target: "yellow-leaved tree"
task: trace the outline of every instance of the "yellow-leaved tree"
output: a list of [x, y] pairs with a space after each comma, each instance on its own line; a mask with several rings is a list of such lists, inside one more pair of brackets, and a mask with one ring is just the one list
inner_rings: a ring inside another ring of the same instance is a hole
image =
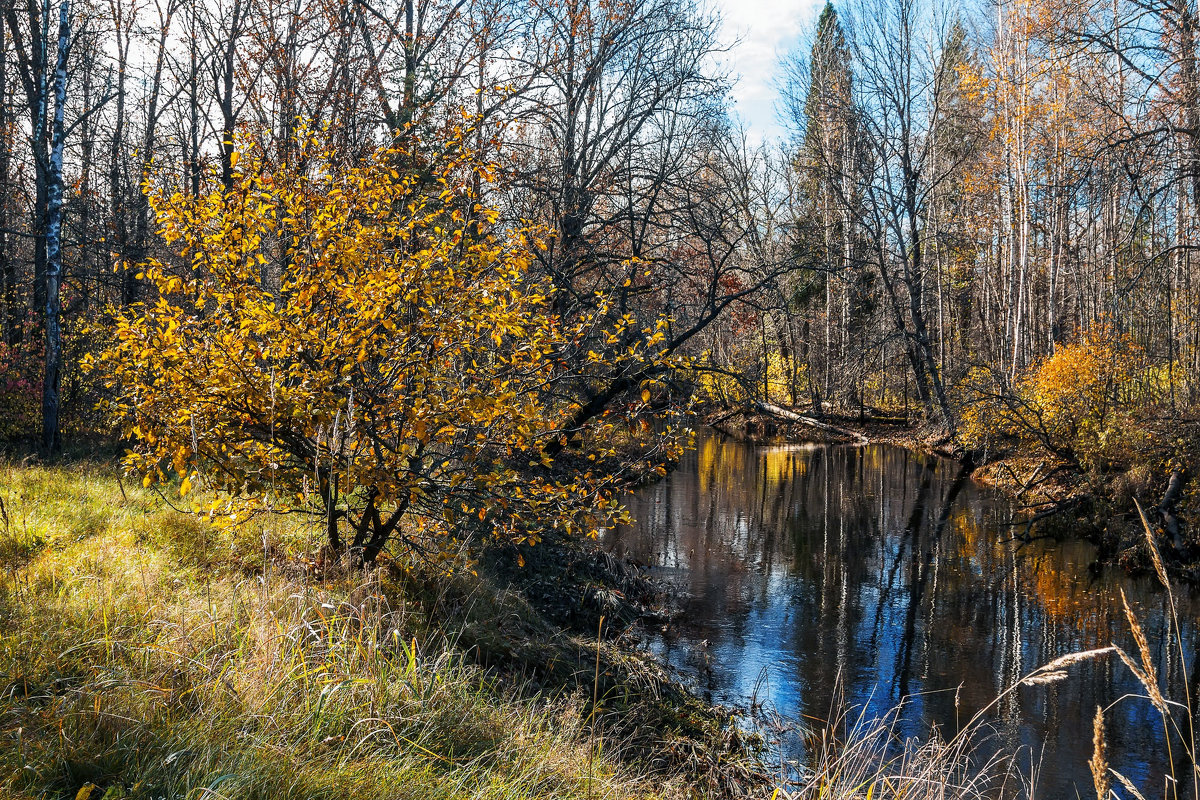
[[[550, 291], [527, 270], [539, 233], [525, 226], [499, 230], [493, 212], [477, 204], [470, 188], [494, 174], [489, 165], [474, 163], [460, 133], [435, 148], [422, 144], [422, 169], [400, 170], [415, 157], [398, 149], [381, 150], [360, 166], [344, 169], [323, 156], [317, 139], [305, 136], [296, 146], [303, 168], [270, 165], [250, 151], [238, 159], [232, 188], [195, 196], [150, 194], [162, 242], [172, 255], [138, 266], [154, 289], [152, 300], [118, 313], [115, 344], [93, 365], [105, 370], [116, 397], [114, 412], [132, 444], [125, 463], [149, 485], [179, 479], [183, 495], [200, 481], [220, 492], [208, 512], [233, 521], [259, 510], [305, 512], [318, 517], [334, 550], [369, 563], [397, 539], [427, 555], [466, 538], [495, 534], [517, 542], [536, 542], [547, 529], [590, 532], [624, 514], [615, 496], [633, 475], [631, 461], [611, 445], [614, 431], [639, 432], [638, 465], [644, 468], [647, 455], [670, 456], [673, 428], [648, 424], [652, 384], [644, 382], [582, 430], [569, 427], [579, 409], [558, 388], [579, 347], [595, 338], [603, 313], [566, 324], [553, 313]], [[632, 346], [607, 356], [649, 375], [669, 370], [660, 319]], [[568, 439], [588, 442], [586, 452], [561, 446]]]
[[1145, 389], [1138, 373], [1140, 351], [1128, 338], [1103, 327], [1083, 335], [1078, 342], [1058, 346], [1055, 353], [1019, 376], [1010, 389], [997, 388], [999, 383], [985, 370], [975, 369], [967, 381], [976, 396], [964, 413], [964, 439], [969, 446], [984, 447], [995, 435], [1009, 436], [1037, 444], [1051, 454], [1089, 467], [1104, 454], [1106, 442], [1123, 427], [1123, 413], [1129, 409], [1130, 398]]

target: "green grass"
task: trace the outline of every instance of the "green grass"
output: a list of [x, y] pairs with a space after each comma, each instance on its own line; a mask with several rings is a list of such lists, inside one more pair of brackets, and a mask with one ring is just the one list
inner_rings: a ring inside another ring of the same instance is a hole
[[[298, 556], [316, 545], [312, 535], [275, 518], [256, 528], [217, 532], [191, 515], [174, 511], [151, 493], [119, 483], [112, 468], [92, 463], [37, 468], [0, 463], [0, 562], [0, 796], [39, 798], [106, 798], [623, 798], [685, 792], [686, 779], [647, 778], [615, 743], [593, 736], [587, 695], [580, 691], [536, 692], [481, 668], [444, 624], [435, 624], [428, 598], [415, 597], [405, 579], [384, 573], [318, 579], [306, 572]], [[508, 622], [519, 635], [530, 614], [514, 601]], [[494, 605], [507, 603], [502, 593], [488, 596]]]

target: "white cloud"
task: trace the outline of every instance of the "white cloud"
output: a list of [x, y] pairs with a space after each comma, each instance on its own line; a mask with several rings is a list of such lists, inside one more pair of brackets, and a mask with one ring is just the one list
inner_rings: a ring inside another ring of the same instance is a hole
[[727, 45], [737, 40], [724, 60], [737, 80], [733, 92], [737, 113], [745, 121], [751, 137], [769, 139], [782, 136], [784, 132], [776, 118], [776, 83], [781, 59], [794, 45], [801, 31], [825, 0], [715, 0], [722, 17], [722, 39]]

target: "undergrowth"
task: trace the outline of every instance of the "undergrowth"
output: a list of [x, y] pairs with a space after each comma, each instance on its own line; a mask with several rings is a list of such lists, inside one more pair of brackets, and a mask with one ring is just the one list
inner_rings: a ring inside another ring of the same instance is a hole
[[[718, 783], [698, 781], [695, 766], [674, 756], [697, 744], [684, 720], [636, 712], [652, 703], [634, 698], [660, 691], [665, 681], [629, 681], [636, 672], [611, 639], [585, 641], [546, 623], [513, 589], [494, 589], [481, 578], [418, 576], [397, 569], [320, 574], [304, 564], [315, 540], [285, 518], [221, 532], [139, 488], [119, 485], [115, 473], [102, 465], [83, 463], [53, 468], [0, 464], [0, 559], [0, 795], [34, 798], [372, 798], [617, 798], [683, 796], [720, 792]], [[639, 738], [616, 724], [620, 715], [655, 723]], [[580, 653], [591, 653], [586, 682]]]

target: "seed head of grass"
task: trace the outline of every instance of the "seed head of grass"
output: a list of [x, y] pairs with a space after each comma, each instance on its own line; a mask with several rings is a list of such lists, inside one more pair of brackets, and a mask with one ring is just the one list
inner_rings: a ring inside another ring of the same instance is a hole
[[1154, 568], [1160, 582], [1165, 588], [1170, 589], [1170, 584], [1162, 557], [1157, 544], [1155, 534], [1141, 505], [1135, 498], [1134, 502], [1143, 528]]
[[1106, 655], [1112, 652], [1115, 648], [1111, 646], [1069, 653], [1054, 659], [1038, 669], [1034, 674], [1042, 674], [1060, 671], [1070, 666]]
[[1053, 684], [1066, 679], [1069, 675], [1065, 670], [1055, 670], [1047, 672], [1041, 672], [1035, 673], [1025, 678], [1022, 683], [1029, 686]]
[[1117, 648], [1118, 655], [1146, 690], [1151, 701], [1160, 712], [1167, 713], [1166, 699], [1162, 695], [1147, 638], [1122, 589], [1120, 593], [1126, 617], [1139, 652], [1141, 663], [1140, 669], [1123, 649]]
[[1103, 709], [1097, 707], [1093, 723], [1093, 757], [1088, 761], [1092, 776], [1094, 786], [1098, 800], [1108, 800], [1111, 790], [1111, 783], [1108, 770], [1107, 745], [1105, 734]]

